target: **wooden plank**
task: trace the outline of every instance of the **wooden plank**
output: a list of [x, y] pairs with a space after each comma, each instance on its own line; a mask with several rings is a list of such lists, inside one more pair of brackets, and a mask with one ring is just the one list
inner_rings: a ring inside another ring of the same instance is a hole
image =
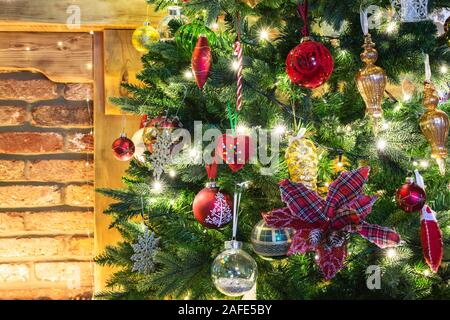
[[7, 71], [28, 70], [40, 72], [44, 74], [50, 79], [55, 82], [60, 82], [69, 83], [76, 82], [83, 83], [92, 82], [93, 78], [92, 71], [92, 36], [88, 33], [38, 33], [26, 32], [20, 33], [0, 32], [0, 70]]
[[[77, 13], [77, 6], [79, 9], [81, 26], [85, 25], [108, 26], [128, 26], [132, 29], [144, 22], [146, 18], [146, 0], [128, 0], [124, 1], [112, 0], [15, 0], [13, 1], [2, 1], [0, 13], [0, 25], [6, 26], [10, 24], [19, 25], [27, 22], [64, 25], [68, 22], [76, 22], [76, 19], [72, 19]], [[155, 12], [154, 6], [150, 6], [149, 17], [153, 23], [157, 23], [161, 18], [167, 14], [164, 10], [160, 12]], [[75, 32], [80, 30], [72, 29]], [[73, 27], [73, 23], [68, 23]]]
[[104, 30], [104, 37], [105, 69], [105, 94], [106, 98], [105, 105], [106, 106], [105, 111], [107, 115], [120, 115], [122, 112], [119, 107], [110, 103], [108, 98], [126, 96], [127, 94], [121, 86], [123, 81], [135, 84], [139, 84], [139, 82], [136, 78], [136, 76], [143, 68], [141, 60], [142, 54], [140, 53], [132, 46], [131, 41], [133, 30]]
[[[116, 160], [113, 156], [111, 149], [111, 144], [120, 134], [122, 126], [122, 117], [112, 116], [105, 115], [104, 79], [103, 68], [104, 59], [103, 52], [103, 34], [97, 31], [94, 35], [94, 105], [95, 151], [94, 155], [95, 171], [95, 188], [123, 188], [121, 178], [125, 171], [129, 167], [129, 163]], [[102, 213], [114, 201], [111, 199], [96, 193], [95, 198], [95, 251], [96, 255], [102, 253], [107, 245], [113, 245], [120, 240], [120, 234], [114, 229], [109, 229], [109, 225], [111, 221], [110, 217]], [[115, 269], [95, 265], [95, 293], [105, 289], [105, 283]], [[126, 123], [125, 130], [130, 136], [139, 129], [140, 118], [135, 116], [126, 116]]]

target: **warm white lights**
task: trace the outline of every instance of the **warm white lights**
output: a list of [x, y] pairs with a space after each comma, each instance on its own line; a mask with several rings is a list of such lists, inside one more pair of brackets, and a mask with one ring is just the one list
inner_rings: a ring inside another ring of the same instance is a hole
[[391, 34], [397, 31], [398, 29], [398, 24], [394, 21], [390, 21], [392, 22], [389, 22], [386, 28], [386, 32], [389, 34]]
[[171, 178], [177, 177], [176, 176], [176, 171], [174, 169], [170, 169], [168, 173]]
[[239, 62], [236, 60], [234, 60], [231, 64], [231, 69], [235, 71], [237, 71], [239, 68]]
[[390, 126], [389, 122], [383, 122], [381, 126], [382, 130], [388, 130]]
[[376, 143], [376, 148], [381, 151], [385, 150], [386, 146], [387, 146], [387, 142], [383, 139], [379, 139]]
[[397, 253], [395, 249], [393, 248], [391, 248], [386, 251], [386, 256], [391, 259], [395, 258], [397, 255]]
[[413, 163], [413, 166], [417, 167], [418, 166], [418, 162], [417, 161], [413, 161], [412, 165]]
[[440, 72], [443, 74], [446, 74], [448, 71], [448, 67], [446, 65], [442, 65], [440, 68]]
[[160, 193], [162, 191], [163, 187], [162, 183], [159, 181], [154, 181], [153, 185], [152, 186], [153, 192], [158, 193]]
[[275, 133], [281, 135], [283, 135], [286, 131], [286, 127], [284, 125], [280, 124], [274, 127], [274, 129]]
[[249, 129], [248, 127], [243, 124], [241, 124], [236, 127], [236, 133], [241, 135], [244, 134], [248, 134], [250, 130]]
[[191, 79], [193, 78], [193, 74], [191, 70], [186, 70], [184, 73], [184, 77], [187, 79]]
[[267, 29], [263, 29], [259, 31], [259, 37], [261, 41], [268, 41], [270, 36], [269, 31]]
[[421, 160], [419, 164], [420, 166], [421, 167], [425, 169], [428, 168], [429, 164], [430, 163], [426, 160]]
[[213, 31], [217, 31], [219, 28], [219, 24], [217, 23], [213, 23], [212, 25], [211, 23], [211, 28]]
[[61, 47], [63, 44], [62, 40], [61, 42], [60, 40], [57, 44], [59, 44], [57, 45]]
[[406, 102], [410, 101], [412, 97], [410, 94], [405, 93], [403, 96], [403, 101]]
[[423, 272], [424, 276], [426, 277], [430, 276], [430, 271], [427, 269], [426, 268]]

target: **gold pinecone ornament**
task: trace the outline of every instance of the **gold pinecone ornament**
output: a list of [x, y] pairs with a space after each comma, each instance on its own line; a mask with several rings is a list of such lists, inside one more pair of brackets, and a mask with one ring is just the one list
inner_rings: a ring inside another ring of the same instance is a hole
[[290, 180], [296, 183], [301, 183], [311, 190], [317, 190], [318, 160], [317, 149], [314, 142], [304, 136], [306, 130], [301, 129], [296, 137], [291, 138], [289, 145], [286, 151], [285, 158], [290, 176]]
[[431, 81], [426, 81], [424, 88], [424, 99], [423, 103], [426, 109], [427, 109], [420, 119], [420, 127], [422, 132], [431, 146], [432, 150], [431, 153], [431, 157], [435, 158], [438, 165], [441, 175], [445, 175], [445, 160], [448, 154], [447, 146], [449, 127], [449, 119], [447, 114], [443, 111], [437, 109], [437, 107], [439, 100], [435, 87]]
[[381, 108], [384, 93], [387, 81], [387, 77], [385, 72], [382, 68], [377, 66], [374, 64], [378, 58], [378, 54], [375, 45], [372, 41], [370, 34], [366, 34], [364, 40], [363, 51], [360, 56], [361, 60], [365, 63], [364, 67], [360, 69], [356, 76], [356, 81], [358, 89], [366, 105], [366, 114], [373, 118], [375, 121], [382, 116], [382, 106]]

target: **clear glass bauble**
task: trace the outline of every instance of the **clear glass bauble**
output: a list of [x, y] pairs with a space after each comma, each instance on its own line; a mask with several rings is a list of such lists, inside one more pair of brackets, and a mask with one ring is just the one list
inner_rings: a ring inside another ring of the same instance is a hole
[[260, 256], [267, 259], [274, 259], [285, 258], [291, 244], [294, 231], [290, 228], [273, 228], [267, 225], [264, 220], [260, 220], [255, 226], [252, 231], [251, 240], [254, 252]]
[[173, 6], [169, 6], [168, 9], [168, 15], [164, 17], [161, 21], [158, 26], [158, 30], [162, 39], [169, 39], [173, 38], [173, 35], [170, 30], [169, 24], [172, 20], [177, 19], [183, 22], [183, 23], [187, 22], [187, 18], [182, 14], [182, 7], [175, 5]]
[[257, 265], [254, 259], [247, 253], [241, 249], [243, 243], [236, 241], [229, 241], [225, 243], [225, 251], [218, 255], [214, 261], [211, 268], [212, 279], [215, 286], [219, 291], [225, 295], [234, 297], [241, 296], [250, 291], [255, 285], [257, 278]]

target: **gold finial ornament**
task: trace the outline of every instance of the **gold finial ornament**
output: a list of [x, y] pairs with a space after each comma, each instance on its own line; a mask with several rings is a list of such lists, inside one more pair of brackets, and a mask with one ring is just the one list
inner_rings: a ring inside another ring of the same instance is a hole
[[356, 81], [358, 89], [366, 105], [366, 114], [367, 114], [376, 120], [382, 116], [382, 110], [381, 105], [387, 81], [387, 77], [385, 72], [382, 68], [377, 66], [374, 64], [378, 58], [378, 54], [375, 45], [372, 41], [370, 34], [366, 34], [363, 47], [364, 49], [360, 56], [361, 60], [365, 63], [365, 66], [359, 70], [356, 76]]
[[290, 177], [290, 180], [296, 183], [301, 183], [311, 190], [317, 190], [318, 160], [317, 149], [313, 141], [305, 137], [306, 130], [302, 129], [301, 128], [297, 136], [290, 139], [288, 149], [287, 147], [285, 157]]
[[445, 160], [448, 154], [447, 146], [449, 127], [449, 119], [447, 114], [443, 111], [437, 109], [437, 107], [439, 100], [435, 87], [431, 81], [426, 81], [424, 88], [424, 98], [423, 103], [426, 109], [427, 109], [420, 119], [420, 127], [422, 132], [431, 146], [432, 149], [431, 156], [436, 159], [441, 175], [445, 175]]

